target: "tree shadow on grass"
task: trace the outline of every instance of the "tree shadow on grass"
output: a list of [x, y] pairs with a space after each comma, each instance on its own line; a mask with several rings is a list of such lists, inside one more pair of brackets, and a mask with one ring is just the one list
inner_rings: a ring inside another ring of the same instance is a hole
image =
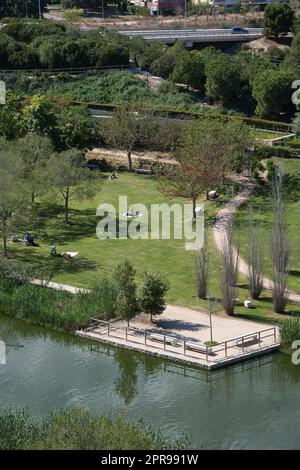
[[18, 224], [18, 231], [20, 235], [28, 231], [29, 231], [33, 234], [37, 241], [43, 241], [50, 244], [55, 243], [65, 244], [66, 243], [74, 242], [78, 239], [96, 236], [96, 227], [97, 223], [96, 210], [92, 209], [86, 209], [82, 210], [76, 209], [70, 209], [69, 215], [70, 219], [70, 223], [68, 225], [64, 224], [64, 210], [62, 206], [51, 204], [36, 206], [32, 216], [25, 219]]
[[300, 275], [300, 270], [289, 270], [289, 273], [288, 274], [292, 276], [299, 277]]
[[76, 274], [87, 271], [95, 271], [98, 269], [98, 265], [93, 261], [86, 258], [71, 258], [73, 259], [55, 258], [41, 254], [37, 251], [26, 251], [25, 249], [21, 251], [19, 250], [13, 252], [13, 258], [17, 261], [24, 263], [28, 263], [34, 269], [36, 269], [37, 275], [43, 275], [43, 278], [50, 279], [59, 274]]

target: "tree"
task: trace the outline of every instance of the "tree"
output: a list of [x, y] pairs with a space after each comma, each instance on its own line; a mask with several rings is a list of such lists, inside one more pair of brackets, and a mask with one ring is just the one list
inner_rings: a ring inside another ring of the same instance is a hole
[[198, 197], [205, 191], [208, 196], [208, 191], [223, 184], [225, 174], [229, 170], [237, 152], [241, 152], [247, 149], [251, 146], [252, 141], [249, 129], [238, 121], [226, 123], [220, 121], [208, 119], [204, 119], [184, 128], [181, 138], [176, 148], [173, 153], [175, 164], [169, 166], [161, 171], [159, 175], [159, 188], [162, 193], [173, 196], [178, 196], [191, 199], [193, 207], [193, 217], [196, 218], [196, 202]]
[[222, 268], [221, 273], [220, 284], [222, 296], [222, 303], [226, 314], [230, 315], [234, 314], [235, 297], [236, 287], [238, 268], [239, 252], [234, 249], [233, 242], [233, 223], [232, 216], [230, 216], [227, 222], [222, 240], [221, 256], [222, 258]]
[[176, 61], [175, 66], [172, 73], [172, 80], [177, 83], [181, 83], [196, 89], [203, 91], [204, 83], [205, 82], [204, 67], [205, 66], [203, 58], [201, 52], [195, 50], [190, 52], [185, 51], [180, 54]]
[[149, 272], [143, 272], [143, 280], [139, 290], [139, 303], [141, 310], [145, 313], [149, 314], [151, 322], [152, 322], [154, 316], [162, 314], [166, 307], [165, 295], [169, 288], [169, 283], [163, 279], [162, 280], [161, 275]]
[[102, 134], [105, 141], [116, 148], [127, 152], [128, 164], [128, 169], [131, 173], [133, 169], [132, 162], [132, 153], [137, 146], [142, 143], [147, 141], [151, 137], [153, 126], [154, 125], [150, 111], [142, 108], [139, 109], [131, 107], [127, 105], [116, 109], [113, 114], [112, 119], [102, 125]]
[[[0, 11], [0, 17], [24, 17], [26, 16], [38, 18], [39, 16], [39, 2], [36, 0], [1, 0]], [[47, 4], [47, 0], [40, 0], [41, 12], [42, 14]]]
[[166, 79], [170, 77], [175, 67], [178, 56], [181, 55], [184, 50], [184, 45], [180, 42], [176, 42], [173, 46], [165, 49], [164, 52], [160, 54], [158, 58], [153, 61], [150, 67], [150, 70], [152, 74]]
[[24, 118], [21, 112], [20, 105], [20, 98], [16, 95], [10, 92], [7, 92], [6, 97], [6, 104], [0, 106], [0, 136], [4, 137], [9, 140], [12, 140], [22, 136], [26, 132], [26, 127], [24, 122]]
[[82, 157], [82, 153], [76, 149], [72, 149], [53, 155], [48, 161], [48, 170], [49, 178], [54, 188], [56, 188], [64, 201], [65, 214], [64, 223], [68, 225], [69, 223], [69, 202], [73, 199], [78, 199], [80, 200], [94, 196], [99, 184], [95, 178], [93, 172], [83, 166], [84, 162]]
[[63, 150], [75, 147], [81, 149], [90, 148], [96, 143], [97, 137], [97, 127], [95, 122], [86, 106], [63, 106], [62, 110], [57, 116], [57, 123], [59, 138], [59, 142], [57, 145]]
[[24, 109], [23, 114], [24, 112], [25, 123], [28, 131], [36, 134], [43, 135], [50, 134], [52, 129], [56, 123], [56, 118], [54, 113], [52, 109], [52, 105], [45, 96], [33, 96], [30, 101], [30, 102]]
[[253, 299], [258, 299], [262, 291], [263, 285], [263, 261], [264, 247], [262, 241], [263, 236], [261, 224], [256, 223], [253, 219], [253, 211], [251, 206], [249, 213], [248, 244], [247, 242], [248, 262], [248, 270], [249, 288], [250, 294]]
[[8, 252], [7, 241], [17, 220], [18, 216], [24, 205], [27, 196], [26, 189], [23, 178], [24, 170], [21, 159], [15, 154], [13, 147], [5, 142], [1, 142], [0, 145], [0, 233], [2, 237], [3, 245], [3, 256], [8, 257]]
[[208, 281], [209, 277], [209, 253], [207, 241], [207, 237], [205, 237], [205, 241], [203, 247], [196, 254], [195, 267], [196, 265], [196, 278], [197, 294], [199, 299], [205, 299], [207, 294]]
[[241, 88], [241, 69], [240, 65], [236, 59], [227, 54], [212, 54], [207, 63], [206, 64], [205, 72], [206, 78], [206, 83], [205, 87], [207, 96], [223, 103], [227, 104], [238, 99]]
[[273, 283], [272, 288], [273, 308], [276, 313], [284, 313], [288, 298], [287, 297], [287, 284], [288, 272], [289, 250], [286, 222], [285, 208], [283, 198], [283, 175], [277, 170], [275, 173], [272, 183], [273, 216], [273, 225], [271, 233], [271, 247], [272, 263]]
[[37, 195], [46, 191], [49, 186], [48, 170], [47, 163], [53, 152], [53, 147], [49, 139], [49, 138], [31, 134], [27, 134], [26, 136], [16, 141], [16, 154], [22, 159], [24, 167], [24, 178], [26, 181], [31, 193], [31, 202], [34, 203]]
[[292, 30], [293, 25], [295, 17], [294, 11], [292, 9], [288, 4], [284, 3], [272, 3], [267, 5], [264, 11], [264, 34], [268, 36], [273, 34], [277, 40], [280, 33], [288, 32]]
[[138, 313], [138, 309], [135, 276], [136, 272], [131, 263], [126, 259], [125, 259], [124, 263], [119, 263], [113, 272], [113, 277], [118, 287], [118, 293], [116, 301], [116, 309], [118, 317], [123, 320], [126, 320], [129, 327], [129, 321]]
[[298, 138], [300, 135], [300, 113], [297, 113], [294, 119], [293, 124], [293, 131], [296, 135]]
[[274, 118], [279, 117], [281, 113], [291, 114], [295, 111], [295, 107], [292, 101], [292, 83], [297, 77], [294, 71], [288, 68], [275, 70], [266, 70], [258, 74], [255, 78], [253, 82], [252, 94], [257, 103], [256, 112], [260, 117], [270, 117]]

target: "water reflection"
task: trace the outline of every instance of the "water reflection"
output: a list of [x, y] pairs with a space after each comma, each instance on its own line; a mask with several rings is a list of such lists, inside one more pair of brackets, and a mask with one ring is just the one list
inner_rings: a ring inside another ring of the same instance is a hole
[[117, 348], [114, 354], [114, 358], [118, 363], [119, 370], [118, 375], [114, 382], [117, 394], [123, 399], [127, 407], [137, 394], [137, 373], [138, 361], [136, 353], [132, 351], [127, 350], [125, 351], [120, 348]]
[[[198, 368], [107, 345], [93, 343], [65, 334], [30, 325], [22, 321], [0, 317], [0, 337], [9, 344], [7, 366], [0, 366], [0, 406], [27, 404], [35, 415], [42, 415], [53, 409], [78, 404], [85, 406], [95, 413], [118, 413], [121, 408], [128, 417], [141, 418], [173, 435], [179, 431], [188, 433], [197, 449], [201, 444], [205, 448], [298, 448], [300, 440], [300, 411], [294, 404], [300, 400], [300, 366], [292, 366], [289, 356], [274, 354], [225, 369], [209, 373]], [[226, 432], [230, 422], [230, 433]]]

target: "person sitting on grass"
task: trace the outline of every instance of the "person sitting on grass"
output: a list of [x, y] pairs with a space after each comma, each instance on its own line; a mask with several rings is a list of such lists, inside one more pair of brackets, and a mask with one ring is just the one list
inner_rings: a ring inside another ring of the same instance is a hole
[[38, 244], [34, 242], [33, 236], [29, 233], [27, 233], [29, 232], [25, 233], [23, 240], [23, 243], [27, 246], [38, 246]]
[[51, 245], [50, 255], [56, 257], [58, 257], [66, 259], [71, 259], [77, 256], [78, 254], [78, 252], [69, 252], [57, 253], [56, 246], [54, 243], [53, 245]]

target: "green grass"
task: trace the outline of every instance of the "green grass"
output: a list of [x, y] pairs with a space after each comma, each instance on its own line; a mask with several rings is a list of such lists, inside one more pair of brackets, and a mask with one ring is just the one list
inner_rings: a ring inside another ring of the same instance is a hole
[[[115, 266], [126, 257], [132, 262], [136, 269], [138, 283], [144, 270], [160, 271], [170, 282], [170, 289], [167, 296], [168, 303], [204, 309], [208, 309], [208, 302], [197, 300], [195, 285], [194, 252], [185, 251], [184, 241], [171, 239], [167, 240], [99, 240], [96, 235], [96, 225], [99, 220], [96, 216], [96, 207], [103, 202], [118, 205], [118, 195], [126, 195], [128, 199], [128, 207], [135, 203], [144, 203], [148, 208], [151, 203], [187, 203], [184, 199], [167, 197], [158, 192], [155, 178], [125, 173], [120, 173], [118, 180], [108, 180], [106, 175], [102, 174], [101, 191], [99, 179], [99, 191], [92, 200], [71, 203], [70, 221], [71, 225], [67, 227], [63, 224], [63, 207], [59, 201], [50, 203], [45, 201], [39, 203], [35, 216], [19, 229], [19, 237], [25, 231], [32, 231], [40, 245], [36, 248], [26, 248], [22, 245], [10, 244], [9, 247], [11, 256], [40, 268], [51, 274], [52, 280], [84, 287], [91, 287], [98, 283], [103, 276], [112, 272]], [[236, 308], [236, 314], [248, 318], [260, 321], [277, 321], [280, 316], [273, 315], [270, 294], [266, 293], [260, 301], [255, 301], [253, 309]], [[220, 276], [220, 256], [215, 246], [210, 229], [207, 229], [208, 240], [210, 249], [210, 273], [209, 294], [216, 297], [220, 296], [219, 282]], [[56, 243], [58, 251], [79, 251], [79, 256], [71, 261], [49, 257], [51, 243]], [[240, 238], [243, 255], [245, 244], [247, 223], [247, 212], [244, 207], [238, 214], [237, 218]], [[217, 201], [205, 202], [206, 220], [210, 220], [229, 197], [225, 194]], [[240, 275], [237, 296], [242, 301], [249, 298], [247, 279]], [[290, 287], [295, 289], [299, 278], [296, 274], [289, 276], [293, 282]], [[289, 304], [288, 313], [300, 314], [300, 310]], [[213, 311], [221, 311], [221, 303], [216, 303]], [[298, 262], [291, 259], [295, 270]], [[264, 199], [265, 195], [254, 196]], [[266, 233], [269, 226], [266, 221]], [[199, 203], [204, 202], [200, 197]], [[266, 211], [266, 218], [270, 217]]]
[[[300, 220], [300, 159], [282, 159], [274, 158], [274, 163], [279, 164], [286, 175], [287, 181], [285, 185], [285, 199], [287, 214], [287, 223], [290, 249], [289, 276], [288, 280], [289, 288], [300, 293], [300, 246], [299, 242]], [[262, 242], [264, 245], [265, 274], [270, 277], [271, 273], [270, 233], [272, 222], [272, 215], [271, 192], [270, 186], [261, 186], [256, 189], [247, 203], [238, 210], [235, 221], [235, 232], [236, 241], [240, 247], [241, 255], [245, 258], [247, 241], [249, 206], [252, 205], [256, 219], [262, 221], [263, 225], [263, 233]]]
[[273, 139], [277, 138], [282, 137], [285, 135], [284, 133], [267, 131], [262, 129], [253, 129], [253, 132], [256, 139]]
[[[128, 199], [128, 207], [135, 203], [144, 203], [148, 208], [151, 203], [187, 203], [185, 199], [172, 199], [158, 192], [156, 180], [145, 176], [121, 173], [118, 180], [109, 181], [106, 176], [102, 178], [103, 183], [100, 190], [92, 200], [86, 201], [75, 201], [71, 203], [70, 219], [71, 225], [66, 227], [63, 223], [63, 207], [59, 202], [52, 204], [44, 202], [40, 203], [35, 216], [20, 229], [18, 235], [22, 237], [22, 231], [32, 231], [40, 245], [36, 248], [25, 247], [21, 245], [13, 244], [9, 245], [11, 255], [20, 260], [42, 267], [51, 273], [54, 281], [89, 287], [93, 286], [100, 277], [111, 272], [117, 264], [126, 257], [131, 261], [137, 270], [137, 278], [140, 279], [143, 270], [151, 270], [160, 271], [170, 282], [171, 286], [168, 295], [168, 302], [176, 304], [197, 306], [198, 302], [196, 298], [194, 264], [194, 253], [185, 249], [185, 242], [181, 240], [134, 240], [130, 239], [122, 240], [99, 240], [96, 235], [96, 224], [100, 219], [96, 217], [96, 210], [99, 204], [108, 202], [118, 207], [118, 195], [126, 195]], [[79, 251], [79, 256], [71, 261], [49, 257], [51, 243], [56, 243], [58, 251]], [[206, 202], [206, 209], [207, 219], [217, 212], [222, 201]]]

